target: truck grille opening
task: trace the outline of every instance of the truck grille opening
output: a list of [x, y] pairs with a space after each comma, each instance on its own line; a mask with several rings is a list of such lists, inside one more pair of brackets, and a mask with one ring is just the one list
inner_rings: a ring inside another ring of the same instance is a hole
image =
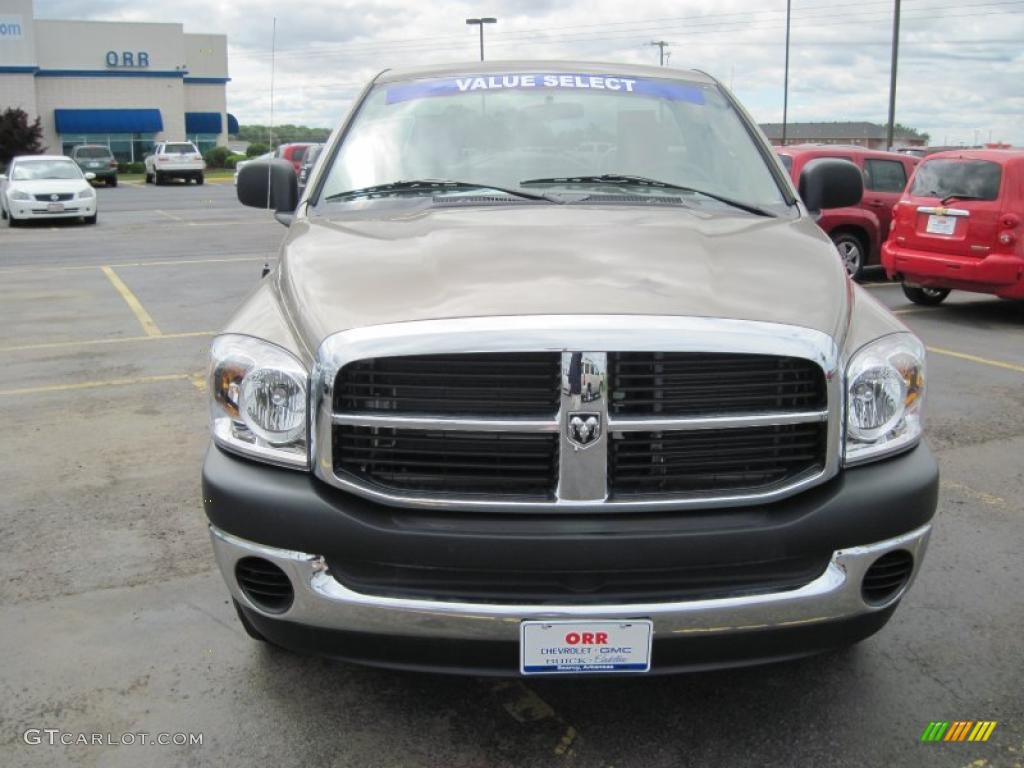
[[887, 602], [897, 595], [906, 585], [912, 573], [914, 563], [913, 556], [905, 550], [897, 550], [886, 554], [875, 561], [865, 574], [862, 583], [862, 594], [864, 601], [872, 605], [881, 605]]
[[558, 476], [558, 435], [551, 433], [472, 432], [344, 426], [335, 426], [333, 452], [336, 472], [346, 473], [385, 489], [424, 491], [444, 493], [483, 494], [541, 500], [553, 500]]
[[337, 377], [334, 398], [335, 411], [477, 415], [492, 416], [553, 416], [558, 410], [561, 378], [561, 356], [557, 353], [482, 353], [425, 355], [365, 359], [344, 365]]
[[792, 357], [750, 354], [671, 352], [609, 353], [608, 359], [612, 393], [609, 408], [611, 414], [621, 416], [719, 414], [814, 410], [825, 408], [827, 398], [823, 370], [811, 361]]
[[823, 422], [779, 426], [673, 432], [626, 432], [612, 435], [609, 460], [609, 483], [614, 498], [642, 495], [702, 493], [722, 491], [756, 491], [774, 486], [808, 472], [820, 470], [823, 464], [827, 428]]
[[792, 558], [724, 564], [626, 570], [521, 570], [439, 567], [414, 564], [329, 559], [328, 566], [331, 574], [348, 588], [364, 594], [424, 599], [501, 603], [566, 604], [618, 601], [635, 603], [718, 598], [783, 591], [798, 588], [820, 575], [827, 565], [827, 557]]
[[294, 592], [290, 580], [281, 568], [266, 559], [257, 557], [244, 557], [236, 563], [235, 572], [236, 578], [243, 593], [256, 606], [270, 613], [283, 613], [289, 609], [294, 599]]

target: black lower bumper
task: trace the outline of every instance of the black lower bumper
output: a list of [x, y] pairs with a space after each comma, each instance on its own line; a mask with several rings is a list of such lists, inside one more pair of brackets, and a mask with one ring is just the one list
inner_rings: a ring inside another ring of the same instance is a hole
[[203, 470], [204, 508], [212, 525], [244, 540], [279, 548], [323, 555], [328, 562], [406, 563], [421, 567], [523, 571], [559, 570], [584, 572], [687, 567], [722, 568], [760, 562], [815, 558], [824, 564], [836, 550], [900, 536], [929, 522], [937, 505], [938, 469], [934, 457], [924, 444], [904, 455], [845, 471], [824, 485], [773, 504], [725, 509], [616, 514], [519, 515], [411, 510], [383, 506], [330, 487], [309, 474], [251, 462], [210, 447]]
[[[413, 671], [489, 676], [517, 676], [519, 672], [519, 648], [517, 643], [491, 641], [392, 636], [325, 629], [272, 619], [242, 608], [246, 618], [269, 642], [292, 651], [372, 666]], [[884, 610], [852, 618], [807, 625], [721, 635], [680, 638], [655, 638], [652, 649], [650, 674], [667, 674], [756, 665], [798, 658], [854, 644], [877, 632], [887, 623], [896, 607], [891, 606]]]

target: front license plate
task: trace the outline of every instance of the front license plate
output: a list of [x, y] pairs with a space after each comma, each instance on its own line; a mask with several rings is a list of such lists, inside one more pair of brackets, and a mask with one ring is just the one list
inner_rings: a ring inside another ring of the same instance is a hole
[[61, 203], [49, 203], [47, 206], [47, 212], [64, 212], [64, 205]]
[[520, 672], [525, 675], [542, 674], [601, 674], [625, 672], [647, 672], [650, 668], [653, 628], [651, 620], [631, 620], [627, 621], [526, 621], [521, 624], [520, 659]]
[[934, 215], [930, 215], [926, 227], [926, 232], [933, 234], [951, 235], [955, 232], [956, 218], [951, 216]]

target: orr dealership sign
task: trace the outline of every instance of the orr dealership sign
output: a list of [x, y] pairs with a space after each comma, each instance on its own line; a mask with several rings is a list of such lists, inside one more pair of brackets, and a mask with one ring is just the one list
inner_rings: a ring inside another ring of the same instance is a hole
[[135, 52], [129, 51], [119, 52], [112, 49], [106, 53], [105, 59], [107, 67], [116, 68], [147, 68], [150, 64], [149, 53], [144, 51]]

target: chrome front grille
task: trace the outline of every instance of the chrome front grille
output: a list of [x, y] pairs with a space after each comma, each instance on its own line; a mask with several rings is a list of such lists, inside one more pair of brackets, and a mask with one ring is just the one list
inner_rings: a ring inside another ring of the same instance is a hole
[[610, 410], [613, 415], [636, 416], [746, 413], [764, 411], [784, 412], [823, 408], [826, 404], [825, 383], [821, 368], [810, 360], [792, 357], [756, 354], [669, 352], [621, 352], [609, 354], [609, 374], [611, 378], [611, 395]]
[[560, 356], [556, 353], [490, 353], [478, 354], [416, 355], [360, 360], [346, 365], [339, 373], [334, 397], [335, 411], [419, 413], [495, 416], [554, 416], [559, 406]]
[[317, 475], [336, 486], [391, 505], [496, 511], [652, 510], [691, 506], [715, 507], [779, 499], [826, 480], [837, 472], [841, 395], [836, 348], [829, 336], [805, 329], [749, 322], [680, 318], [558, 316], [408, 323], [343, 333], [329, 338], [320, 351], [314, 386], [314, 459]]

